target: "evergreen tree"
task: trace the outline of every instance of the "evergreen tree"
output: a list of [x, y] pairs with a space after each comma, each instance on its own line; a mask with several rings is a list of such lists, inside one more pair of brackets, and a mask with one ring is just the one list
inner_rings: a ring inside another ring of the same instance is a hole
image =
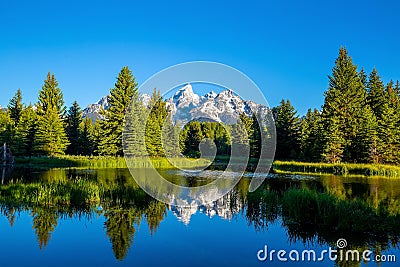
[[102, 134], [102, 139], [98, 147], [99, 153], [106, 155], [116, 155], [121, 156], [123, 155], [122, 136], [125, 114], [127, 112], [130, 102], [133, 97], [138, 101], [138, 85], [128, 67], [123, 67], [113, 88], [110, 89], [110, 95], [108, 96], [109, 108], [102, 112], [105, 118], [101, 124]]
[[64, 154], [69, 143], [65, 132], [63, 118], [65, 109], [64, 105], [63, 96], [61, 90], [58, 86], [58, 83], [54, 76], [49, 73], [42, 88], [39, 92], [39, 101], [37, 105], [38, 119], [35, 136], [35, 142], [34, 147], [36, 152], [40, 154], [51, 155]]
[[274, 108], [272, 112], [273, 112], [275, 120], [276, 126], [276, 135], [277, 137], [276, 152], [275, 159], [295, 159], [299, 153], [300, 125], [300, 120], [295, 109], [291, 104], [289, 100], [282, 100], [279, 106]]
[[20, 122], [16, 129], [16, 138], [18, 141], [17, 149], [15, 152], [17, 155], [32, 156], [34, 151], [34, 142], [36, 130], [37, 115], [31, 104], [28, 107], [23, 109], [21, 113]]
[[15, 125], [18, 125], [21, 115], [23, 108], [24, 108], [22, 102], [22, 94], [20, 89], [18, 89], [16, 93], [12, 99], [10, 101], [8, 105], [8, 111], [9, 109], [11, 119], [14, 121]]
[[250, 149], [250, 157], [254, 158], [258, 158], [260, 156], [261, 146], [261, 131], [260, 127], [259, 122], [261, 119], [258, 114], [254, 114], [250, 117], [243, 113], [241, 113], [239, 117], [245, 128], [248, 136]]
[[316, 109], [313, 110], [309, 109], [305, 117], [301, 120], [300, 127], [301, 131], [300, 144], [300, 159], [304, 161], [311, 162], [316, 162], [320, 161], [322, 152], [322, 136], [321, 131], [322, 133], [321, 117], [320, 112]]
[[230, 132], [229, 125], [224, 125], [220, 123], [213, 123], [215, 124], [214, 137], [214, 141], [217, 148], [217, 155], [230, 155], [231, 141], [231, 137], [229, 133]]
[[231, 125], [230, 130], [231, 148], [231, 152], [234, 153], [236, 152], [233, 149], [234, 146], [238, 147], [238, 151], [243, 151], [243, 155], [245, 155], [250, 152], [250, 138], [247, 132], [245, 124], [240, 120], [238, 120], [235, 124]]
[[171, 115], [167, 116], [165, 125], [162, 130], [162, 138], [164, 146], [163, 148], [165, 156], [168, 158], [178, 157], [181, 153], [180, 149], [179, 140], [180, 126], [178, 125], [173, 126], [173, 123]]
[[[358, 124], [355, 130], [355, 136], [351, 142], [350, 149], [351, 161], [356, 162], [370, 162], [374, 160], [371, 157], [371, 153], [373, 149], [373, 143], [375, 139], [376, 133], [376, 124], [377, 126], [376, 116], [373, 110], [369, 104], [368, 106], [368, 100], [367, 85], [365, 77], [360, 79], [361, 85], [358, 89], [357, 93], [359, 102], [355, 105], [354, 114], [356, 117], [355, 122]], [[359, 74], [359, 77], [366, 75]]]
[[82, 111], [77, 101], [74, 101], [72, 105], [67, 112], [66, 121], [66, 133], [68, 137], [70, 143], [68, 146], [67, 150], [67, 154], [77, 155], [81, 154], [81, 150], [83, 143], [81, 142], [81, 138], [80, 125], [82, 121]]
[[95, 145], [94, 141], [92, 137], [93, 135], [94, 127], [91, 120], [87, 117], [86, 116], [80, 124], [80, 135], [79, 139], [80, 147], [80, 154], [85, 155], [92, 155], [94, 151], [95, 147]]
[[169, 119], [167, 122], [168, 112], [166, 106], [166, 102], [162, 100], [160, 93], [155, 88], [151, 97], [149, 105], [150, 110], [149, 111], [149, 115], [146, 124], [146, 130], [145, 134], [146, 148], [149, 156], [156, 157], [164, 156], [164, 151], [162, 141], [162, 131], [163, 127], [169, 127], [164, 124], [168, 123], [172, 123]]
[[13, 145], [14, 133], [14, 125], [13, 121], [10, 116], [10, 113], [6, 111], [0, 109], [0, 145], [3, 145], [5, 142], [9, 148], [11, 146]]
[[183, 154], [186, 156], [195, 158], [200, 156], [199, 145], [201, 141], [202, 141], [204, 137], [202, 131], [200, 122], [196, 121], [192, 121], [185, 125], [185, 126], [182, 132], [181, 133], [180, 139], [183, 140], [182, 147]]
[[94, 155], [98, 155], [99, 153], [99, 149], [98, 147], [101, 142], [102, 138], [102, 134], [101, 121], [98, 119], [96, 119], [93, 125], [92, 131], [91, 131], [89, 135], [89, 139], [91, 140], [92, 150]]
[[368, 96], [368, 102], [378, 120], [381, 118], [383, 105], [386, 100], [385, 95], [385, 87], [376, 69], [377, 68], [374, 68], [369, 77], [368, 84], [367, 82]]
[[[341, 48], [333, 69], [332, 74], [329, 78], [329, 85], [328, 90], [325, 94], [325, 101], [322, 111], [322, 120], [324, 132], [324, 147], [323, 158], [329, 162], [352, 161], [365, 161], [365, 155], [370, 153], [370, 149], [372, 138], [370, 129], [372, 125], [367, 123], [371, 117], [372, 110], [367, 104], [366, 87], [365, 89], [363, 75], [357, 72], [357, 66], [354, 65], [345, 48]], [[359, 149], [355, 152], [354, 148], [362, 148], [362, 151]]]
[[397, 164], [400, 163], [400, 132], [399, 128], [400, 124], [400, 100], [399, 95], [396, 90], [391, 80], [386, 87], [385, 92], [385, 100], [382, 105], [381, 110], [381, 115], [378, 121], [377, 134], [377, 143], [376, 147], [377, 153], [377, 158], [379, 163]]
[[363, 67], [359, 73], [359, 78], [361, 82], [365, 88], [368, 88], [368, 77], [366, 73], [365, 72], [364, 68]]
[[43, 154], [51, 156], [57, 155], [64, 154], [67, 147], [69, 143], [67, 137], [65, 133], [63, 124], [60, 119], [59, 116], [55, 110], [49, 110], [42, 116], [41, 116], [37, 124], [37, 128], [35, 136], [35, 151], [40, 154]]
[[131, 104], [129, 105], [128, 110], [125, 117], [124, 134], [123, 144], [124, 148], [124, 155], [131, 157], [141, 157], [147, 155], [145, 138], [146, 128], [146, 119], [148, 115], [149, 110], [143, 104], [140, 100], [139, 95], [135, 94], [132, 98]]
[[259, 158], [260, 156], [262, 144], [262, 135], [265, 136], [264, 129], [261, 129], [261, 126], [259, 122], [263, 119], [259, 116], [261, 115], [257, 113], [252, 115], [252, 133], [250, 136], [250, 157], [255, 158]]
[[43, 116], [46, 112], [51, 111], [55, 111], [60, 117], [64, 115], [65, 109], [63, 97], [63, 94], [61, 90], [58, 86], [58, 82], [55, 77], [55, 75], [48, 72], [47, 77], [42, 88], [39, 92], [39, 101], [37, 106], [39, 115]]

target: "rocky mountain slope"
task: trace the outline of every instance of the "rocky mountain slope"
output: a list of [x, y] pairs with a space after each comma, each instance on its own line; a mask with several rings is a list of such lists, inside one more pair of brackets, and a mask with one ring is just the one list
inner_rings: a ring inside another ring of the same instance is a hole
[[[256, 111], [264, 113], [267, 113], [267, 108], [250, 100], [243, 100], [231, 90], [225, 90], [219, 93], [210, 92], [202, 96], [200, 96], [194, 92], [191, 85], [187, 84], [181, 88], [171, 97], [167, 101], [167, 105], [171, 111], [174, 121], [183, 125], [192, 120], [207, 121], [212, 121], [223, 122], [228, 124], [232, 124], [236, 122], [240, 113], [244, 113], [249, 116]], [[109, 104], [107, 100], [107, 95], [95, 103], [90, 105], [83, 110], [83, 116], [95, 120], [96, 118], [101, 119], [100, 110], [109, 108]], [[144, 94], [140, 97], [146, 106], [147, 105], [151, 96]]]

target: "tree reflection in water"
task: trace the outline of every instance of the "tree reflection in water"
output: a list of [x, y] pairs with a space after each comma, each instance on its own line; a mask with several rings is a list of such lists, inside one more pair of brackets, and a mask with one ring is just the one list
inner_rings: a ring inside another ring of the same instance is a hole
[[[157, 201], [146, 194], [138, 187], [125, 169], [100, 169], [95, 171], [81, 170], [52, 170], [52, 175], [42, 171], [43, 180], [39, 177], [19, 176], [26, 179], [8, 179], [0, 186], [0, 213], [7, 218], [9, 225], [13, 226], [20, 212], [29, 210], [32, 217], [34, 230], [40, 249], [47, 246], [60, 218], [68, 218], [74, 216], [90, 218], [101, 214], [105, 219], [104, 228], [113, 250], [116, 259], [121, 260], [126, 256], [133, 243], [136, 230], [143, 222], [147, 225], [151, 234], [155, 232], [165, 218], [169, 210], [182, 222], [189, 224], [192, 215], [199, 212], [211, 217], [218, 216], [227, 219], [243, 214], [249, 224], [257, 231], [266, 231], [271, 223], [280, 222], [286, 230], [291, 241], [316, 242], [333, 246], [338, 238], [345, 236], [349, 238], [350, 248], [360, 250], [369, 249], [378, 252], [398, 245], [400, 234], [400, 182], [391, 180], [355, 178], [347, 178], [335, 176], [310, 177], [272, 176], [264, 182], [263, 186], [253, 193], [247, 193], [250, 179], [242, 179], [233, 191], [217, 201], [194, 207], [173, 207]], [[354, 266], [348, 262], [336, 262], [340, 266]], [[60, 179], [56, 179], [57, 172], [61, 172]]]

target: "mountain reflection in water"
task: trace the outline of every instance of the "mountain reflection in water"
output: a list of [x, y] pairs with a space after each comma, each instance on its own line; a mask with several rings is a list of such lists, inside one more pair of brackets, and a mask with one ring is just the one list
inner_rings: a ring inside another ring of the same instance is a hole
[[[269, 175], [262, 187], [252, 193], [248, 193], [249, 179], [244, 176], [232, 191], [217, 201], [200, 205], [188, 205], [184, 207], [171, 206], [155, 200], [138, 187], [127, 169], [59, 169], [43, 170], [21, 169], [16, 168], [12, 170], [5, 170], [0, 189], [0, 213], [7, 219], [11, 230], [18, 220], [21, 214], [28, 213], [32, 221], [32, 226], [39, 248], [43, 249], [51, 243], [52, 235], [56, 232], [60, 220], [76, 220], [77, 224], [103, 218], [105, 235], [111, 243], [114, 256], [118, 260], [122, 260], [128, 255], [141, 224], [145, 225], [153, 236], [161, 226], [162, 222], [173, 219], [167, 216], [171, 214], [190, 229], [192, 216], [207, 216], [228, 221], [237, 220], [246, 222], [242, 227], [252, 227], [255, 232], [267, 232], [270, 225], [278, 223], [288, 236], [288, 244], [299, 241], [306, 243], [310, 241], [333, 246], [338, 238], [345, 237], [354, 249], [369, 249], [384, 251], [398, 246], [400, 234], [400, 181], [387, 179], [361, 178], [349, 178], [337, 176], [309, 176]], [[196, 176], [184, 175], [174, 172], [161, 170], [174, 182], [194, 186], [200, 185], [212, 179], [212, 175], [197, 180]], [[342, 262], [335, 262], [340, 266], [348, 266]], [[211, 227], [211, 223], [203, 227]]]

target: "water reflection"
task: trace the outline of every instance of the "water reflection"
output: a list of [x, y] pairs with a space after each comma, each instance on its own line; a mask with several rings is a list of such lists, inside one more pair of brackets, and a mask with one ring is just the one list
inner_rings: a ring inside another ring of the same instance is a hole
[[[211, 218], [216, 216], [226, 220], [231, 220], [237, 216], [242, 216], [255, 231], [266, 232], [273, 223], [280, 222], [287, 233], [290, 242], [315, 242], [322, 245], [327, 244], [333, 246], [338, 238], [346, 236], [352, 249], [362, 250], [367, 248], [379, 252], [398, 246], [400, 235], [400, 181], [387, 179], [348, 178], [335, 176], [320, 176], [310, 177], [277, 175], [270, 175], [261, 188], [252, 193], [248, 193], [250, 179], [242, 179], [233, 191], [216, 201], [209, 203], [205, 200], [201, 206], [189, 205], [185, 207], [170, 206], [155, 200], [143, 192], [132, 179], [127, 169], [55, 169], [43, 171], [22, 169], [14, 169], [4, 177], [0, 190], [0, 211], [12, 227], [18, 219], [18, 213], [29, 211], [31, 215], [33, 230], [37, 237], [38, 246], [41, 250], [48, 245], [60, 219], [76, 217], [88, 220], [100, 216], [104, 217], [104, 228], [105, 234], [111, 243], [115, 259], [123, 260], [134, 245], [135, 235], [141, 224], [147, 226], [151, 234], [155, 233], [170, 212], [176, 219], [189, 226], [193, 215], [202, 214]], [[358, 263], [336, 262], [340, 266], [358, 266]], [[186, 177], [192, 185], [196, 187], [196, 179]], [[180, 176], [171, 174], [170, 179], [183, 180]], [[175, 197], [174, 191], [169, 197]], [[204, 183], [204, 179], [197, 182]]]

